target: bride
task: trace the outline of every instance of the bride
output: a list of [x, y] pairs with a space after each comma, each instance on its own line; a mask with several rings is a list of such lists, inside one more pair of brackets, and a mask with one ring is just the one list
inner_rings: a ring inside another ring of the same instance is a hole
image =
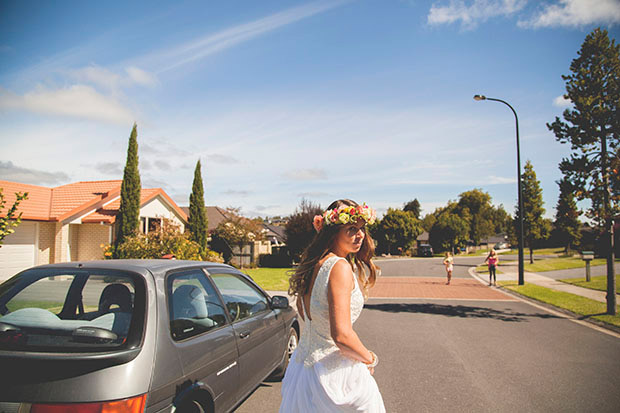
[[[372, 224], [376, 218], [375, 211], [365, 205], [360, 205], [350, 200], [339, 200], [332, 203], [322, 215], [314, 217], [313, 224], [318, 233], [303, 253], [301, 262], [291, 277], [289, 293], [297, 296], [297, 309], [305, 323], [298, 347], [292, 355], [282, 383], [282, 400], [279, 413], [328, 412], [385, 412], [383, 401], [373, 375], [378, 359], [374, 352], [368, 350], [353, 329], [353, 324], [360, 314], [369, 288], [375, 283], [377, 268], [371, 261], [374, 251], [374, 245], [366, 230], [366, 224]], [[369, 270], [368, 277], [364, 269], [364, 264]]]

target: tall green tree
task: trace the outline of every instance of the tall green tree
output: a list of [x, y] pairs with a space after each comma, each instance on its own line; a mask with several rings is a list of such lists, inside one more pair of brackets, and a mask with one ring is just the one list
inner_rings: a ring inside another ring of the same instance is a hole
[[204, 198], [204, 191], [203, 182], [201, 174], [201, 162], [198, 160], [195, 168], [194, 177], [190, 199], [188, 223], [188, 229], [191, 235], [191, 240], [197, 243], [205, 251], [207, 247], [207, 236], [208, 222]]
[[[117, 217], [117, 223], [116, 246], [120, 245], [126, 237], [130, 236], [138, 232], [140, 223], [141, 185], [138, 167], [137, 125], [134, 123], [129, 139], [126, 162], [121, 189], [120, 204], [120, 208]], [[115, 248], [114, 258], [123, 258], [121, 253]]]
[[620, 46], [614, 40], [610, 40], [607, 31], [597, 28], [585, 38], [577, 57], [571, 62], [570, 69], [571, 73], [562, 77], [566, 84], [566, 93], [564, 97], [572, 102], [572, 107], [565, 110], [563, 114], [564, 122], [557, 117], [554, 122], [547, 125], [561, 143], [571, 144], [572, 154], [560, 162], [560, 168], [575, 189], [577, 200], [589, 199], [592, 203], [586, 214], [603, 227], [607, 246], [607, 313], [614, 315], [616, 311], [613, 234], [613, 220], [619, 216], [620, 190], [620, 175], [614, 167], [614, 155], [619, 155], [620, 143], [620, 116], [617, 108], [620, 103]]
[[415, 199], [406, 203], [403, 208], [404, 211], [412, 213], [416, 219], [420, 219], [421, 207], [419, 202], [416, 197]]
[[372, 235], [378, 242], [378, 247], [380, 251], [390, 254], [395, 253], [400, 250], [404, 252], [408, 249], [415, 243], [416, 239], [423, 231], [420, 220], [415, 218], [411, 213], [397, 209], [389, 208], [385, 215], [371, 230]]
[[14, 232], [16, 227], [21, 223], [22, 212], [16, 215], [17, 209], [22, 200], [28, 199], [28, 192], [22, 193], [21, 192], [15, 193], [15, 199], [11, 207], [4, 214], [2, 211], [6, 203], [2, 188], [0, 188], [0, 248], [4, 239], [4, 238]]
[[[522, 177], [522, 194], [524, 213], [523, 217], [524, 227], [524, 245], [529, 248], [530, 254], [530, 263], [533, 263], [533, 251], [537, 243], [549, 237], [550, 229], [549, 223], [543, 217], [545, 212], [540, 183], [537, 179], [532, 163], [528, 160], [525, 165]], [[517, 206], [517, 218], [521, 212]], [[515, 223], [518, 223], [518, 219], [515, 219]]]
[[581, 237], [581, 224], [579, 220], [580, 211], [578, 210], [573, 191], [572, 185], [565, 178], [557, 182], [560, 192], [558, 202], [556, 208], [556, 213], [554, 225], [555, 227], [555, 232], [564, 245], [566, 253], [570, 253], [571, 249], [578, 243]]
[[477, 246], [482, 239], [494, 234], [495, 229], [494, 218], [494, 213], [490, 195], [480, 189], [474, 189], [460, 194], [458, 203], [456, 207], [456, 213], [469, 222], [469, 237]]
[[452, 201], [446, 207], [436, 211], [436, 219], [429, 232], [429, 241], [435, 251], [447, 251], [454, 252], [455, 248], [465, 246], [468, 239], [469, 239], [470, 227], [468, 220], [461, 215], [458, 211], [458, 205]]

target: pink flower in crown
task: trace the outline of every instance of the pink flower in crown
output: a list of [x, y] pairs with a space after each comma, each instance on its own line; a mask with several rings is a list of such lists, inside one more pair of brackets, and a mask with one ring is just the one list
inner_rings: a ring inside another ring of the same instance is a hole
[[324, 217], [321, 215], [315, 215], [313, 219], [313, 226], [317, 233], [321, 230], [324, 224]]

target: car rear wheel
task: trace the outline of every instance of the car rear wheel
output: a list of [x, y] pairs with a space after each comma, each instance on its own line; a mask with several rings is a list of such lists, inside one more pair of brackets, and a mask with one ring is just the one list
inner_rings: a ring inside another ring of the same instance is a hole
[[274, 371], [269, 378], [270, 379], [276, 381], [282, 380], [289, 362], [290, 358], [297, 347], [298, 343], [298, 336], [296, 330], [291, 326], [289, 333], [285, 350], [285, 354], [282, 362]]
[[176, 412], [181, 413], [213, 413], [212, 409], [205, 406], [201, 401], [194, 399], [184, 402], [176, 408]]

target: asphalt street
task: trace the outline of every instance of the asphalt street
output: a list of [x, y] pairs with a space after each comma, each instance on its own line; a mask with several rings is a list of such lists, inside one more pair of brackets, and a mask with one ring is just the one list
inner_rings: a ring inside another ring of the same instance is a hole
[[[370, 299], [354, 327], [366, 346], [378, 354], [380, 362], [375, 374], [388, 412], [440, 412], [449, 411], [472, 412], [616, 412], [620, 403], [620, 376], [620, 338], [584, 326], [519, 301], [476, 301], [417, 299]], [[416, 276], [445, 276], [440, 258], [379, 261], [384, 276], [409, 274]], [[236, 411], [245, 413], [279, 411], [281, 383], [263, 383]], [[455, 277], [466, 277], [468, 266], [483, 261], [484, 257], [456, 258]]]

